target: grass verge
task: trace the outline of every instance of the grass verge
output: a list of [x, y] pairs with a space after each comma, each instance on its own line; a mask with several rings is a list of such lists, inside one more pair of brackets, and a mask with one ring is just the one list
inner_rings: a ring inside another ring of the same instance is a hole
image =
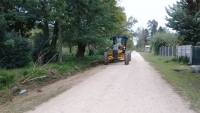
[[178, 63], [175, 59], [176, 58], [170, 57], [156, 56], [152, 54], [141, 52], [140, 51], [141, 56], [148, 62], [157, 70], [161, 73], [163, 78], [170, 84], [174, 87], [176, 92], [181, 95], [181, 97], [190, 102], [190, 104], [191, 108], [195, 110], [196, 112], [200, 113], [200, 73], [192, 73], [190, 69], [190, 66], [186, 65], [182, 65]]

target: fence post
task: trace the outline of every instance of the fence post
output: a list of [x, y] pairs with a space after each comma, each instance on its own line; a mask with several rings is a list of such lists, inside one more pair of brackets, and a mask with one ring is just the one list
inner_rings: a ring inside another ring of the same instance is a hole
[[193, 48], [192, 44], [190, 50], [191, 48], [190, 52], [191, 50], [190, 55], [190, 62], [188, 63], [193, 64], [192, 57], [193, 59]]
[[170, 53], [169, 49], [170, 47], [168, 45], [168, 57], [170, 56], [169, 52]]
[[159, 49], [159, 55], [161, 55], [162, 57], [161, 52], [161, 46]]
[[176, 56], [178, 60], [179, 54], [178, 53], [178, 49], [179, 49], [177, 45], [176, 46]]
[[162, 51], [163, 57], [165, 55], [164, 52], [164, 46], [162, 46]]

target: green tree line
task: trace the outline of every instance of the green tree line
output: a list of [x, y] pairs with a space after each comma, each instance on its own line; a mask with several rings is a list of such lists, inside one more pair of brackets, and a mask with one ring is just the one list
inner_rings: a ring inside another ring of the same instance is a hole
[[[32, 61], [40, 63], [44, 63], [48, 62], [53, 59], [59, 62], [62, 62], [62, 55], [63, 57], [62, 49], [65, 44], [70, 48], [70, 52], [72, 47], [77, 47], [76, 54], [76, 58], [83, 58], [86, 51], [86, 47], [89, 48], [89, 55], [94, 54], [94, 49], [99, 50], [99, 51], [108, 44], [108, 40], [110, 36], [117, 35], [126, 35], [132, 38], [134, 34], [131, 28], [137, 21], [134, 17], [127, 19], [123, 7], [117, 6], [117, 0], [0, 0], [0, 34], [0, 68], [12, 68], [21, 67], [26, 65]], [[33, 29], [41, 32], [31, 34]]]

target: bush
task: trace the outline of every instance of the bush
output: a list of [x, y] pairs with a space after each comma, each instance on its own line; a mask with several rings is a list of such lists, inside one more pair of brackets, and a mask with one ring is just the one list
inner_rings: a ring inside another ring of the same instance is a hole
[[186, 56], [182, 56], [178, 58], [178, 62], [182, 64], [186, 64], [189, 63], [189, 58]]
[[5, 37], [6, 33], [6, 24], [5, 20], [0, 18], [0, 55], [3, 54], [3, 41]]
[[179, 42], [178, 36], [176, 34], [166, 33], [161, 33], [157, 32], [159, 33], [154, 34], [150, 40], [150, 44], [152, 48], [153, 52], [155, 55], [159, 55], [159, 50], [161, 46], [166, 46], [177, 45]]
[[50, 59], [49, 56], [50, 58], [49, 51], [50, 47], [49, 43], [49, 39], [45, 39], [43, 34], [41, 33], [39, 33], [35, 35], [34, 40], [34, 47], [32, 51], [32, 58], [34, 62], [38, 61], [38, 59], [41, 55], [45, 55], [44, 56], [41, 61], [40, 63], [42, 63], [46, 62]]
[[7, 33], [5, 38], [4, 39], [3, 52], [1, 56], [0, 57], [0, 67], [3, 68], [9, 69], [14, 68], [22, 67], [28, 64], [31, 60], [30, 54], [31, 50], [31, 46], [29, 42], [24, 38], [21, 38], [17, 33], [13, 32], [9, 33]]
[[8, 72], [9, 71], [1, 70], [0, 75], [0, 89], [3, 89], [5, 87], [11, 87], [9, 86], [13, 83], [14, 79], [13, 81], [14, 78], [14, 75]]

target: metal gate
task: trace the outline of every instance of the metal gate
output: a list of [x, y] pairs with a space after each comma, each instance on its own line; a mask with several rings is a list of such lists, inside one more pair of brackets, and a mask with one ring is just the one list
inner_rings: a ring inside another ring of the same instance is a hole
[[192, 65], [200, 65], [200, 46], [193, 46], [193, 50], [192, 59]]

